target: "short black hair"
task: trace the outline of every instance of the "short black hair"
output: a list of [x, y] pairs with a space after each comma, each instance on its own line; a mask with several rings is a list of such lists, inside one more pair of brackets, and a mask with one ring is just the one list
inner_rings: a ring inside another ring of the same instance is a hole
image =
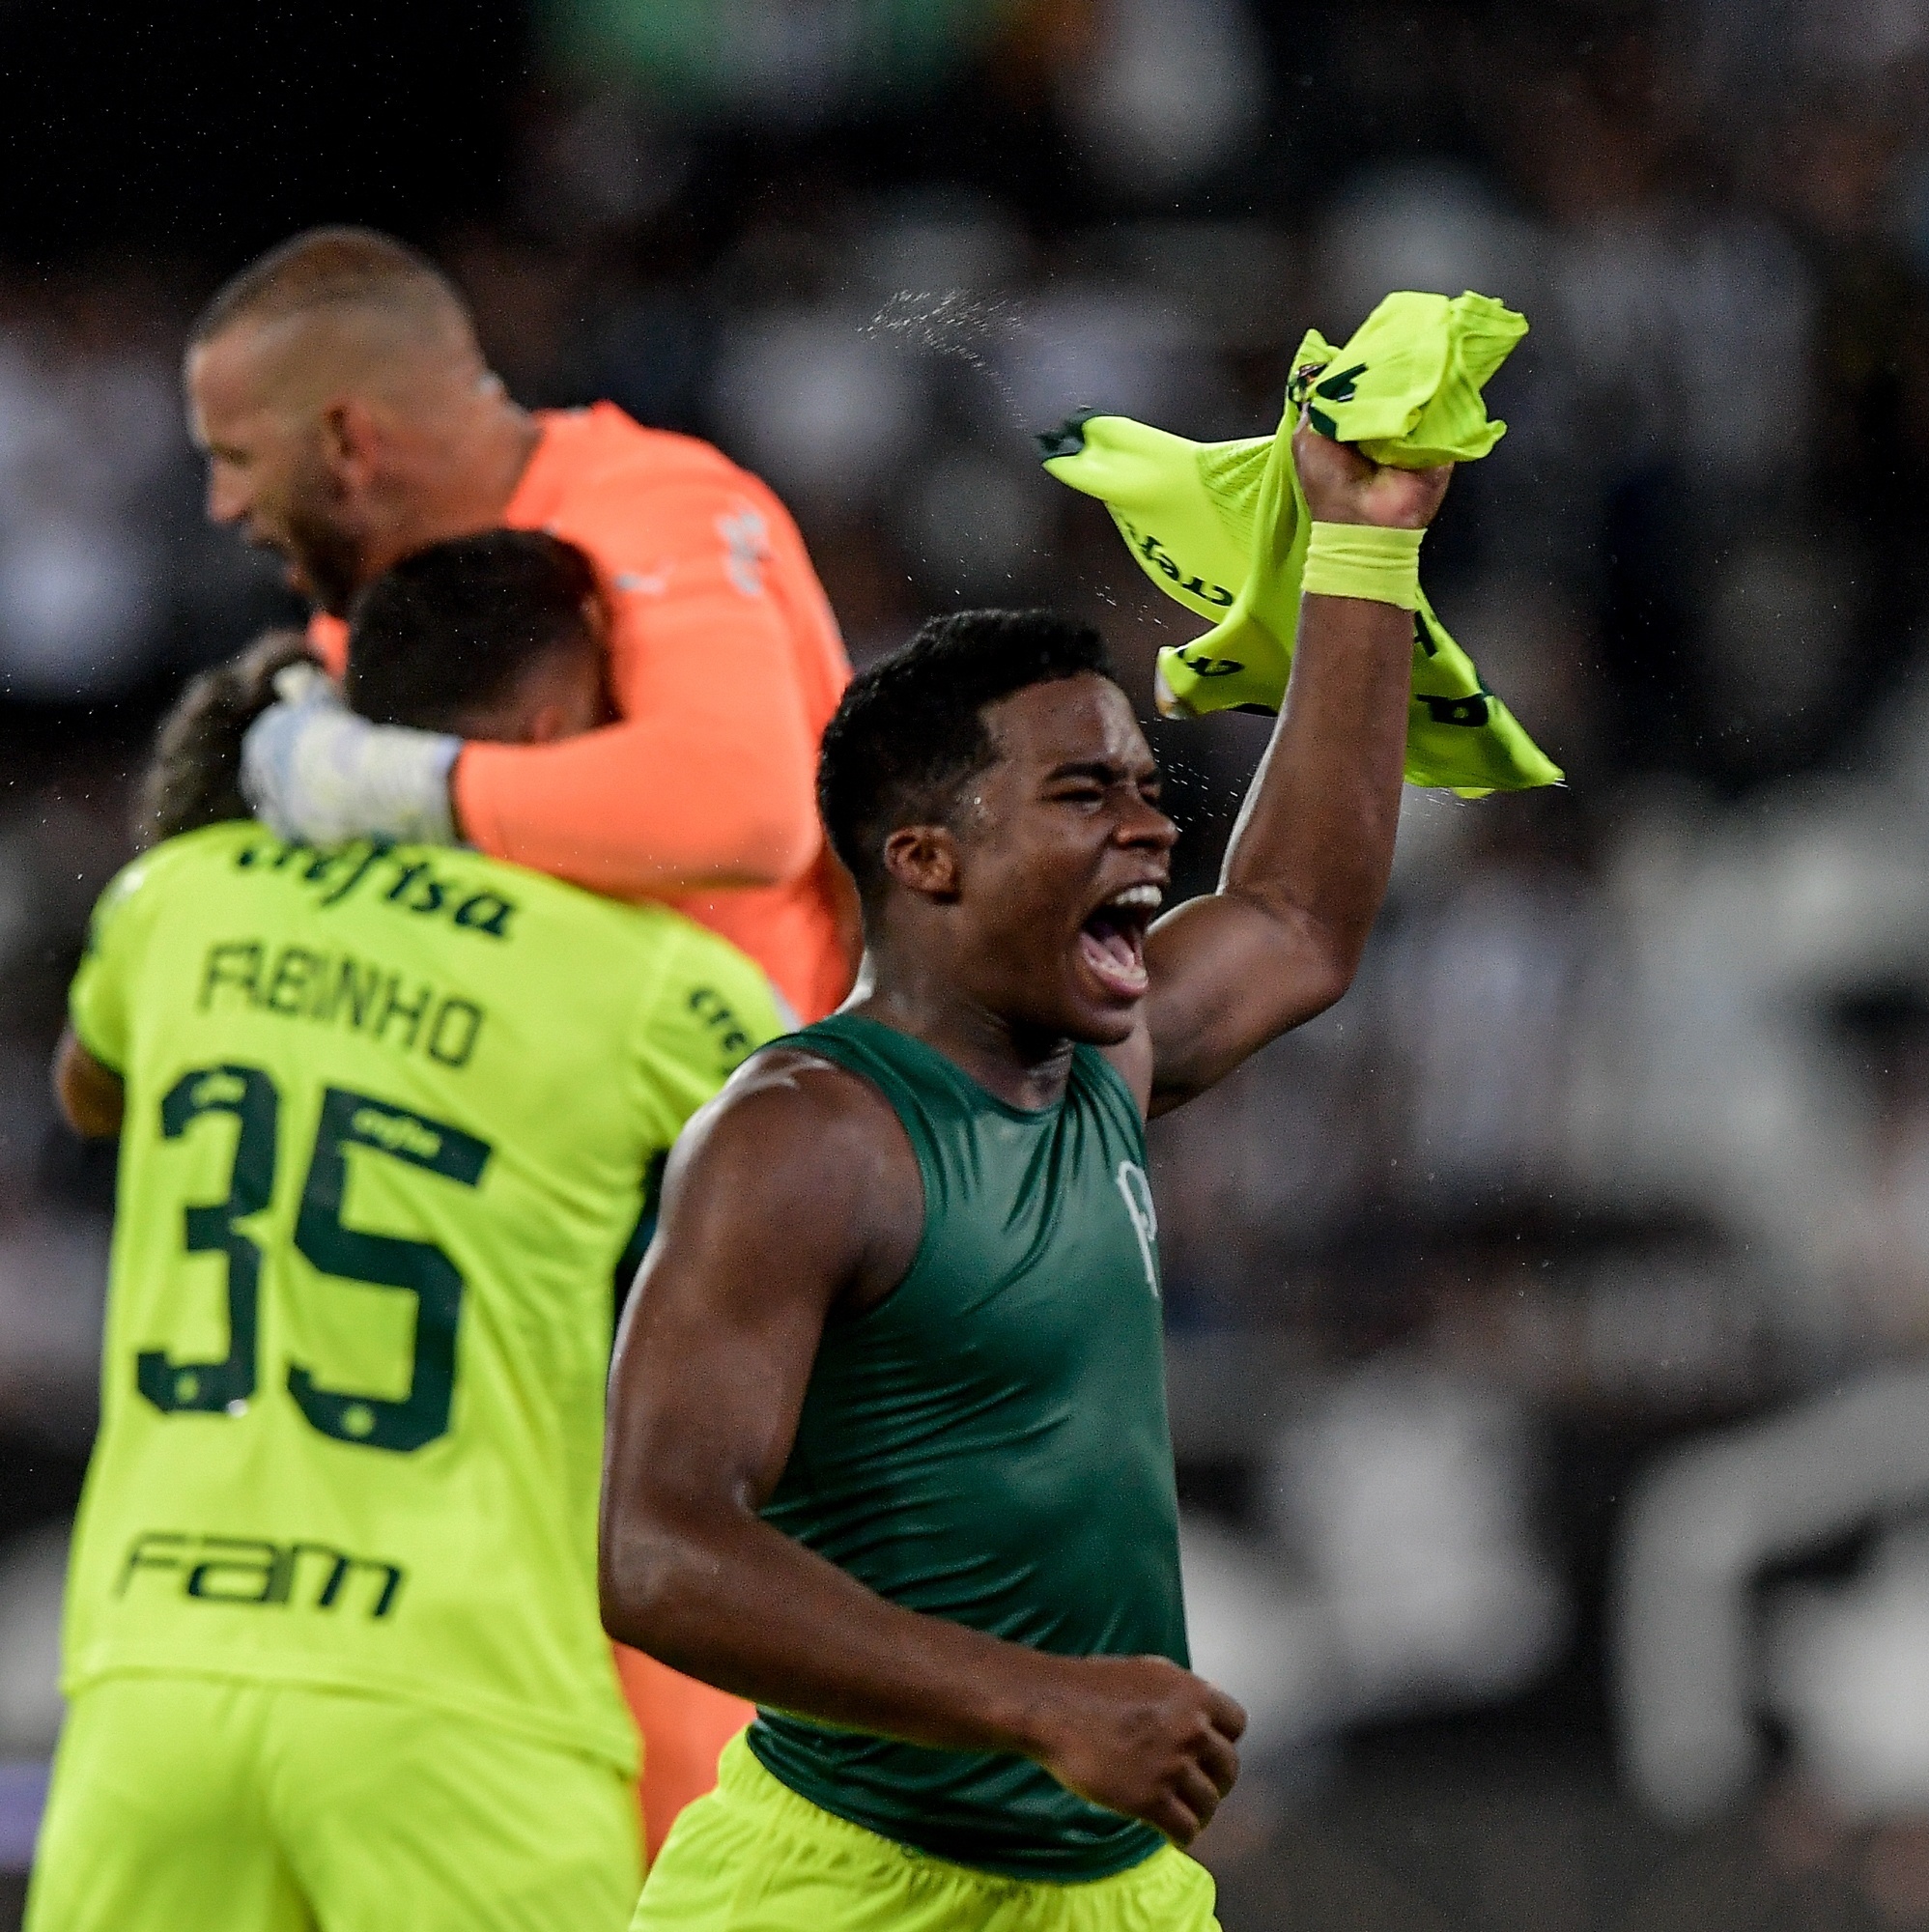
[[884, 883], [883, 846], [892, 832], [908, 823], [947, 823], [965, 781], [996, 761], [1000, 752], [982, 715], [986, 706], [1024, 689], [1087, 673], [1114, 676], [1104, 644], [1096, 630], [1045, 610], [972, 610], [929, 619], [907, 643], [854, 678], [824, 733], [818, 770], [818, 802], [830, 841], [868, 901]]
[[249, 725], [274, 700], [273, 678], [284, 667], [313, 661], [301, 632], [278, 630], [268, 632], [235, 659], [197, 675], [162, 722], [152, 756], [137, 788], [133, 832], [137, 850], [213, 823], [253, 816], [240, 787], [242, 740]]
[[601, 596], [594, 568], [584, 552], [570, 543], [539, 531], [497, 529], [437, 543], [403, 559], [368, 586], [352, 609], [344, 695], [351, 708], [374, 722], [462, 733], [466, 718], [508, 698], [532, 661], [555, 649], [601, 654], [601, 641], [585, 611]]

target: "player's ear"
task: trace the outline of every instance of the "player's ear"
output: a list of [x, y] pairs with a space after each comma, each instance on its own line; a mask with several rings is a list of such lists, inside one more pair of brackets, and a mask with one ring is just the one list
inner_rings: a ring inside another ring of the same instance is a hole
[[917, 825], [897, 828], [887, 840], [882, 854], [886, 869], [900, 885], [926, 897], [950, 901], [957, 896], [959, 878], [959, 854], [955, 835], [944, 825]]
[[376, 412], [361, 398], [350, 394], [327, 403], [319, 413], [323, 462], [340, 486], [352, 493], [358, 493], [374, 482], [382, 464], [383, 437]]

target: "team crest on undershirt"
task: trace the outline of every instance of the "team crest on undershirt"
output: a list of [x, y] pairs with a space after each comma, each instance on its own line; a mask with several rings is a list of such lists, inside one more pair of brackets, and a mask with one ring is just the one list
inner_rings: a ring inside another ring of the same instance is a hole
[[1129, 1159], [1119, 1162], [1115, 1179], [1137, 1236], [1149, 1287], [1155, 1297], [1160, 1295], [1156, 1251], [1157, 1214], [1149, 1179], [1143, 1169]]

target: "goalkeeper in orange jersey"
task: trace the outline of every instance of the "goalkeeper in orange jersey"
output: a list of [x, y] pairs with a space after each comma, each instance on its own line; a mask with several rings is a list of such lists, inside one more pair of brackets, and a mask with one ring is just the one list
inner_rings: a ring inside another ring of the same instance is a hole
[[319, 607], [310, 644], [339, 673], [351, 600], [395, 560], [433, 542], [499, 526], [544, 529], [582, 547], [596, 563], [611, 611], [608, 676], [619, 722], [566, 746], [468, 745], [444, 734], [395, 737], [316, 700], [271, 715], [249, 745], [248, 789], [275, 829], [321, 843], [368, 835], [468, 843], [614, 896], [666, 898], [752, 952], [807, 1018], [841, 999], [850, 968], [811, 789], [817, 741], [849, 674], [834, 619], [793, 523], [768, 489], [703, 442], [640, 427], [613, 407], [525, 412], [486, 367], [462, 299], [432, 265], [384, 236], [335, 228], [296, 237], [241, 273], [215, 297], [193, 328], [184, 369], [193, 431], [209, 461], [209, 514], [286, 558], [291, 584]]
[[[850, 984], [855, 909], [821, 834], [812, 789], [817, 742], [849, 675], [835, 621], [794, 525], [772, 492], [705, 443], [638, 426], [612, 406], [533, 413], [517, 407], [486, 365], [462, 298], [431, 264], [392, 239], [337, 227], [298, 235], [241, 271], [212, 300], [190, 335], [184, 372], [192, 429], [209, 461], [209, 514], [286, 559], [291, 584], [316, 604], [310, 647], [339, 673], [349, 603], [394, 561], [431, 543], [502, 525], [546, 530], [575, 543], [593, 558], [610, 613], [607, 673], [617, 721], [564, 744], [511, 746], [369, 723], [347, 712], [324, 678], [269, 712], [248, 739], [245, 785], [260, 815], [284, 835], [325, 844], [361, 836], [475, 846], [612, 896], [661, 898], [743, 948], [807, 1022], [834, 1009]], [[628, 1656], [624, 1673], [646, 1735], [645, 1787], [653, 1840], [683, 1800], [709, 1786], [719, 1746], [750, 1717], [748, 1707]]]

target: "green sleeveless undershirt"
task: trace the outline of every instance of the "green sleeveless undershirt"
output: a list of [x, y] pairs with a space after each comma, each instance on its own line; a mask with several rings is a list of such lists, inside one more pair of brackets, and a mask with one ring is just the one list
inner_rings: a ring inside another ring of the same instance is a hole
[[[1077, 1046], [1064, 1098], [1035, 1113], [1003, 1103], [931, 1046], [862, 1016], [837, 1016], [786, 1039], [870, 1081], [901, 1120], [919, 1162], [924, 1200], [922, 1238], [904, 1281], [875, 1309], [828, 1323], [809, 1380], [793, 1452], [764, 1517], [894, 1604], [1065, 1656], [1157, 1654], [1186, 1663], [1174, 1472], [1165, 1401], [1157, 1253], [1142, 1121], [1125, 1084], [1094, 1049]], [[1029, 1879], [1088, 1880], [1131, 1867], [1163, 1842], [1150, 1829], [1085, 1803], [1025, 1757], [941, 1751], [844, 1731], [766, 1708], [750, 1730], [749, 1745], [773, 1775], [819, 1806], [919, 1850], [985, 1870]]]

